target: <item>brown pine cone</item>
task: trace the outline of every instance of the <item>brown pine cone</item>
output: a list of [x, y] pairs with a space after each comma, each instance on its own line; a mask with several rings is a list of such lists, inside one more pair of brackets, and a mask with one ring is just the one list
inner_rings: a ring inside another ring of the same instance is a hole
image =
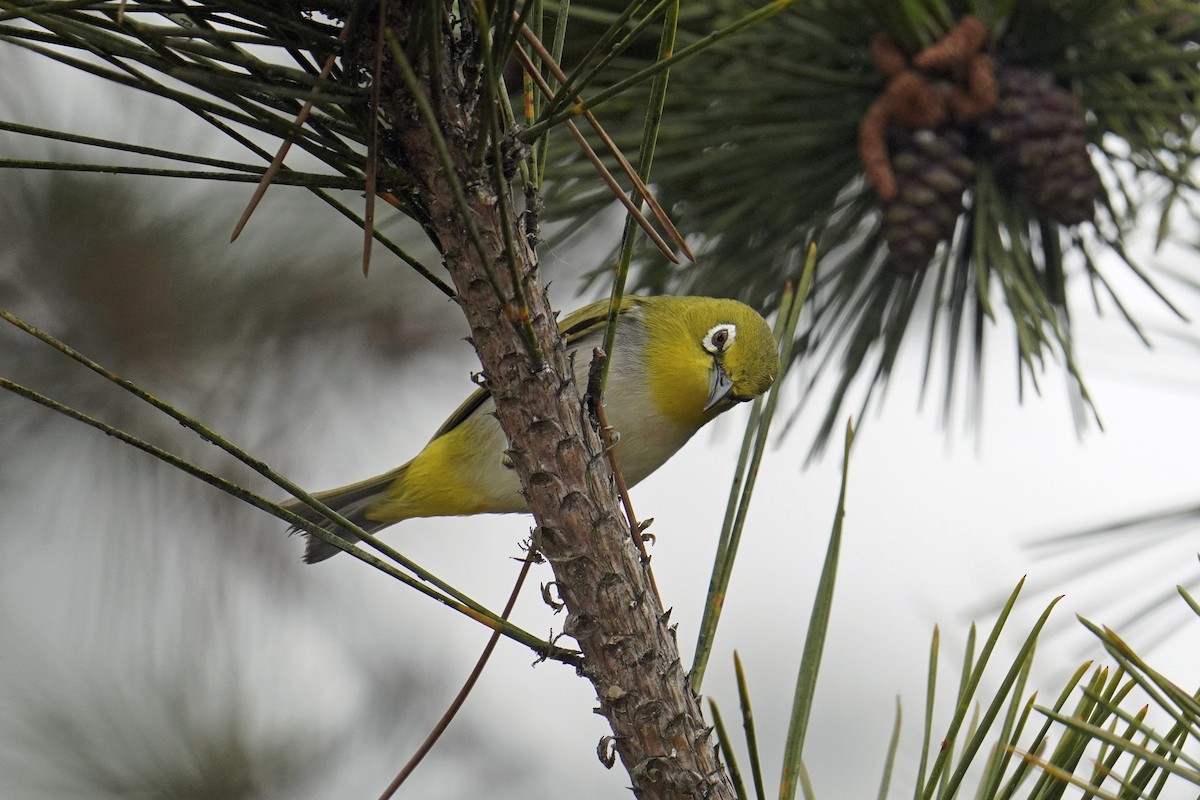
[[963, 208], [963, 193], [973, 180], [974, 164], [966, 154], [966, 140], [962, 133], [954, 128], [910, 130], [897, 127], [890, 134], [890, 157], [898, 188], [896, 196], [884, 204], [883, 235], [888, 245], [890, 263], [903, 272], [913, 273], [928, 264], [940, 242], [950, 239]]
[[1049, 72], [1004, 66], [997, 66], [997, 103], [992, 112], [980, 121], [992, 149], [993, 157], [1002, 178], [1008, 177], [1016, 188], [1026, 192], [1037, 207], [1061, 224], [1070, 225], [1093, 220], [1095, 201], [1101, 196], [1102, 186], [1087, 149], [1087, 132], [1082, 112], [1070, 93], [1055, 84]]

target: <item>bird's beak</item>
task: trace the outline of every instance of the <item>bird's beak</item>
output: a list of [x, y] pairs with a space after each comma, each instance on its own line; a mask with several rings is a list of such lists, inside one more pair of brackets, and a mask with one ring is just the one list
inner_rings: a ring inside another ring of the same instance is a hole
[[733, 382], [722, 366], [718, 363], [714, 363], [711, 373], [710, 393], [703, 411], [707, 412], [722, 401], [729, 397], [734, 387]]

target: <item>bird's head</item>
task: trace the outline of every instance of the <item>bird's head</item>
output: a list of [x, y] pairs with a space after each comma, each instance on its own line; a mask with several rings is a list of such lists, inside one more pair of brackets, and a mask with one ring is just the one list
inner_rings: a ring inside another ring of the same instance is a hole
[[650, 373], [655, 384], [652, 393], [670, 416], [684, 423], [700, 425], [738, 403], [754, 399], [769, 389], [779, 371], [777, 347], [769, 325], [757, 311], [738, 301], [698, 297], [658, 298], [666, 302], [646, 311], [649, 346], [654, 352]]

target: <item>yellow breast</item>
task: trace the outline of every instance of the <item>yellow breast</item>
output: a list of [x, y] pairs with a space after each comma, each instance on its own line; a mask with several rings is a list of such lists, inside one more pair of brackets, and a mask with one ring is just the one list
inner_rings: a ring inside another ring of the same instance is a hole
[[[693, 338], [683, 327], [683, 320], [677, 315], [660, 313], [642, 306], [623, 314], [612, 359], [605, 395], [608, 421], [620, 436], [616, 452], [626, 483], [631, 486], [644, 479], [678, 451], [702, 425], [716, 415], [702, 411], [708, 392], [709, 359], [687, 343]], [[582, 366], [577, 355], [577, 372], [586, 372], [586, 358]], [[654, 325], [655, 337], [648, 337], [648, 325]]]

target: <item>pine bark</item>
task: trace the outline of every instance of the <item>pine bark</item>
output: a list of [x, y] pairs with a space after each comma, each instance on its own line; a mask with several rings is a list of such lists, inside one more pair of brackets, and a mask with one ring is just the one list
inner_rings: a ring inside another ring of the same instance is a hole
[[[642, 565], [613, 487], [612, 474], [597, 435], [588, 422], [546, 292], [538, 276], [535, 221], [518, 214], [510, 225], [518, 263], [516, 282], [505, 257], [505, 233], [494, 174], [486, 158], [491, 148], [480, 146], [480, 112], [488, 97], [479, 73], [478, 21], [469, 14], [469, 4], [446, 3], [440, 29], [440, 57], [413, 61], [423, 94], [433, 107], [456, 174], [466, 193], [470, 216], [482, 239], [486, 263], [472, 241], [461, 209], [456, 202], [435, 142], [388, 51], [383, 54], [379, 115], [389, 134], [381, 138], [380, 158], [412, 179], [402, 191], [440, 251], [452, 279], [503, 428], [510, 444], [510, 455], [536, 521], [534, 543], [550, 563], [567, 616], [562, 631], [576, 640], [585, 658], [579, 672], [595, 686], [598, 713], [608, 719], [614, 734], [602, 740], [597, 753], [610, 767], [619, 756], [638, 798], [732, 798], [736, 795], [717, 754], [714, 736], [686, 679], [672, 627]], [[415, 30], [429, 36], [429, 18], [413, 19], [439, 5], [391, 1], [384, 10], [387, 27], [404, 48]], [[518, 284], [527, 304], [530, 324], [545, 360], [538, 370], [514, 322]], [[367, 28], [363, 47], [375, 42], [376, 31]]]

